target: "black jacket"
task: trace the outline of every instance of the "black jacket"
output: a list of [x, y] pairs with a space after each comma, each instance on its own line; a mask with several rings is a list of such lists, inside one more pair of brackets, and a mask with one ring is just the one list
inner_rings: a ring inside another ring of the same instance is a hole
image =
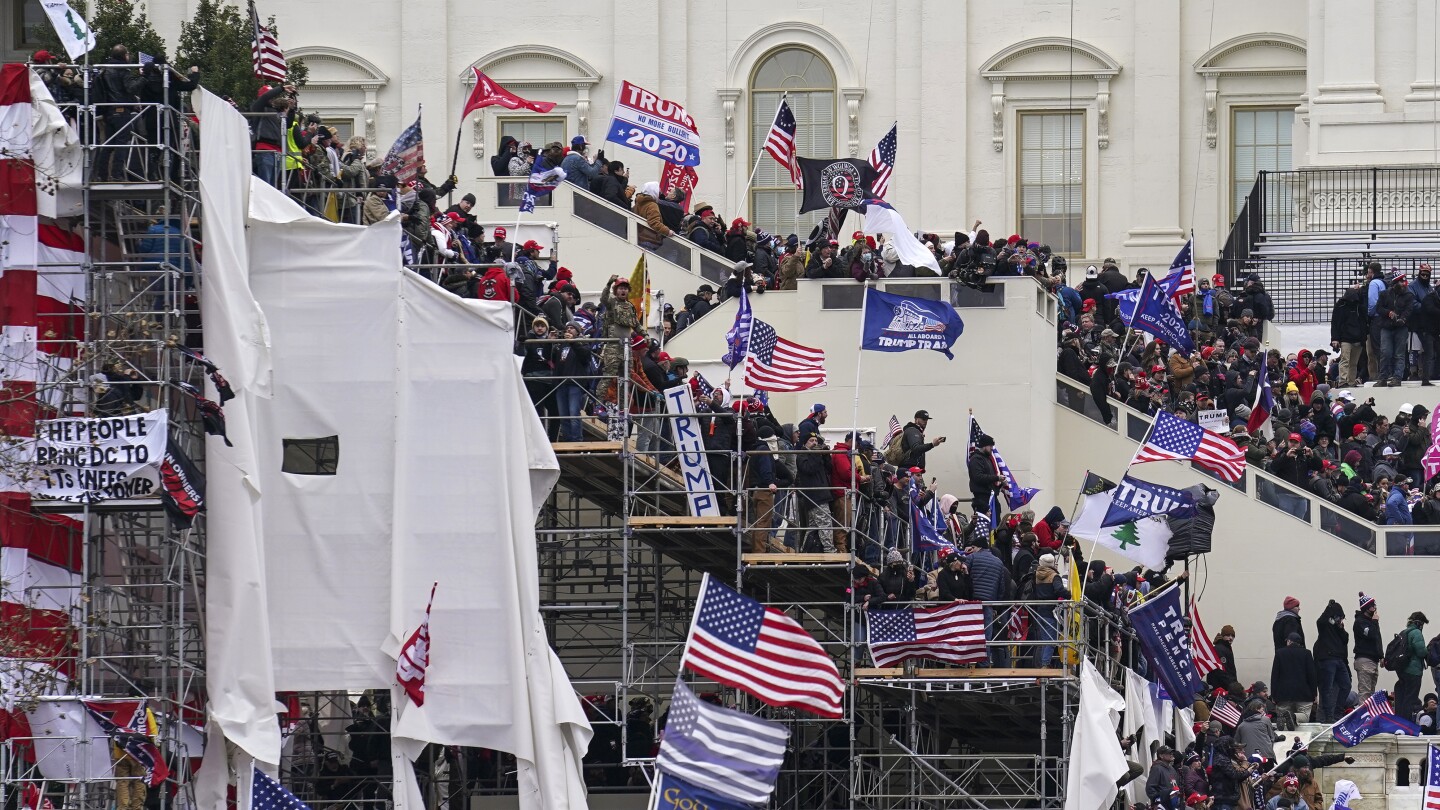
[[1336, 601], [1330, 600], [1320, 617], [1316, 619], [1317, 635], [1313, 650], [1315, 660], [1319, 661], [1335, 659], [1348, 662], [1350, 633], [1343, 627], [1344, 611]]
[[270, 103], [285, 93], [284, 87], [278, 85], [259, 97], [250, 107], [252, 113], [273, 113], [269, 115], [256, 116], [250, 119], [256, 141], [283, 148], [286, 142], [285, 133], [295, 119], [295, 111], [293, 106], [281, 116], [274, 115], [277, 111]]
[[1308, 703], [1316, 698], [1318, 684], [1318, 676], [1313, 656], [1309, 650], [1300, 645], [1291, 645], [1276, 650], [1273, 661], [1270, 682], [1272, 697], [1277, 703], [1294, 702]]
[[977, 451], [971, 455], [968, 462], [969, 486], [973, 499], [988, 499], [992, 493], [996, 491], [995, 485], [1002, 480], [996, 470], [992, 455]]
[[927, 442], [921, 429], [915, 422], [905, 424], [903, 430], [901, 447], [905, 454], [904, 467], [920, 467], [928, 470], [926, 463], [926, 453], [935, 446], [934, 442]]
[[887, 603], [893, 602], [906, 603], [913, 601], [917, 590], [917, 582], [907, 577], [908, 565], [897, 566], [888, 566], [879, 574], [878, 579], [881, 589], [885, 593]]
[[1408, 321], [1416, 299], [1407, 288], [1396, 283], [1388, 286], [1378, 297], [1375, 315], [1382, 329], [1408, 329]]
[[796, 486], [802, 490], [802, 497], [817, 505], [828, 505], [833, 499], [833, 494], [830, 486], [832, 465], [830, 455], [822, 453], [802, 453], [797, 456], [797, 477]]
[[590, 191], [605, 200], [619, 207], [626, 209], [631, 207], [630, 201], [626, 199], [624, 193], [627, 186], [623, 179], [607, 172], [593, 178], [590, 184]]
[[937, 583], [940, 599], [948, 601], [959, 600], [970, 600], [974, 598], [973, 585], [968, 571], [964, 567], [958, 572], [953, 571], [948, 565], [937, 575]]
[[1377, 620], [1368, 616], [1360, 611], [1356, 611], [1354, 615], [1354, 641], [1353, 652], [1356, 659], [1364, 658], [1377, 662], [1383, 658], [1384, 641]]
[[1297, 613], [1289, 610], [1283, 610], [1277, 614], [1272, 626], [1272, 635], [1275, 648], [1278, 650], [1286, 646], [1288, 634], [1292, 632], [1300, 634], [1301, 638], [1301, 645], [1304, 646], [1304, 628]]

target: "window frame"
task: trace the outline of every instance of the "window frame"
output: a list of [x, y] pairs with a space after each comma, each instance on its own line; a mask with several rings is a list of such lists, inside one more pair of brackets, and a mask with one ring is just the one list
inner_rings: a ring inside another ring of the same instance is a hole
[[[1242, 204], [1236, 197], [1236, 154], [1238, 146], [1236, 135], [1237, 116], [1242, 113], [1272, 112], [1290, 115], [1290, 133], [1289, 146], [1291, 154], [1290, 169], [1294, 169], [1294, 141], [1295, 107], [1291, 105], [1257, 104], [1229, 104], [1228, 108], [1229, 118], [1226, 139], [1228, 143], [1226, 197], [1227, 222], [1232, 228]], [[1253, 188], [1255, 176], [1250, 181]], [[1256, 169], [1256, 178], [1261, 169]], [[1255, 148], [1253, 143], [1247, 147]]]
[[[281, 471], [286, 474], [312, 476], [338, 476], [339, 454], [340, 450], [338, 433], [331, 436], [302, 438], [282, 438]], [[296, 465], [301, 461], [308, 462], [309, 469], [297, 469]]]
[[[559, 123], [562, 131], [560, 142], [568, 146], [569, 140], [568, 117], [561, 115], [517, 115], [507, 116], [503, 115], [496, 118], [497, 144], [505, 135], [505, 127], [507, 123], [530, 124], [542, 124]], [[538, 153], [544, 147], [544, 143], [531, 142]]]
[[1032, 239], [1032, 234], [1026, 234], [1024, 208], [1025, 187], [1024, 178], [1024, 162], [1026, 151], [1024, 145], [1025, 119], [1029, 117], [1040, 118], [1048, 115], [1073, 116], [1079, 119], [1079, 197], [1081, 209], [1078, 219], [1078, 232], [1079, 244], [1075, 250], [1068, 252], [1056, 249], [1055, 254], [1072, 260], [1086, 257], [1087, 243], [1088, 212], [1090, 208], [1089, 191], [1089, 146], [1087, 142], [1089, 128], [1088, 109], [1080, 107], [1068, 108], [1016, 108], [1014, 133], [1015, 221], [1016, 232]]
[[[765, 135], [757, 135], [758, 126], [762, 123], [755, 118], [754, 98], [759, 93], [790, 95], [798, 93], [829, 93], [832, 97], [832, 154], [840, 157], [839, 144], [842, 119], [841, 115], [839, 78], [834, 66], [825, 56], [815, 49], [799, 43], [787, 43], [766, 51], [751, 67], [746, 83], [749, 117], [747, 137], [747, 150], [753, 175], [759, 162], [768, 154], [763, 151], [764, 140], [774, 120], [773, 108], [763, 123]], [[829, 71], [833, 84], [829, 87], [758, 87], [755, 82], [762, 67], [783, 52], [792, 50], [804, 52], [821, 62]], [[760, 186], [751, 184], [744, 200], [748, 219], [755, 220], [757, 208], [756, 201], [757, 193], [790, 191], [799, 194], [792, 185], [778, 186]], [[824, 218], [826, 211], [818, 211], [799, 216]], [[797, 119], [797, 130], [806, 125]], [[777, 235], [787, 231], [783, 228], [776, 228]], [[806, 234], [799, 233], [803, 241]]]

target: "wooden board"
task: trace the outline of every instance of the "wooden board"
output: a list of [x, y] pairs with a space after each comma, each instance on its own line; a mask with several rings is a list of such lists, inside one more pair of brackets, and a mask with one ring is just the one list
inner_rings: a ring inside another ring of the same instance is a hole
[[[920, 668], [915, 671], [915, 677], [933, 679], [1034, 678], [1061, 678], [1067, 675], [1065, 669], [1049, 668], [1045, 669], [1025, 668], [978, 668]], [[894, 667], [890, 668], [855, 668], [855, 678], [881, 678], [902, 677], [904, 673], [903, 668]]]
[[738, 518], [734, 516], [701, 517], [687, 516], [650, 515], [646, 516], [630, 516], [629, 523], [632, 528], [662, 528], [705, 527], [724, 528], [736, 526]]
[[610, 441], [581, 441], [579, 442], [558, 442], [552, 443], [552, 447], [557, 454], [570, 453], [581, 453], [600, 452], [619, 453], [622, 443]]
[[847, 565], [850, 561], [850, 555], [839, 553], [744, 553], [742, 557], [742, 563], [749, 565]]

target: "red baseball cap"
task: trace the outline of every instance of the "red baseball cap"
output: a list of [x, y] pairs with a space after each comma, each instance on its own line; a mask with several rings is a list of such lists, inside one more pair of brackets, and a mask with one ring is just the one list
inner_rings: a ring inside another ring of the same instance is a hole
[[1304, 440], [1301, 434], [1295, 433], [1291, 433], [1288, 438], [1290, 441], [1301, 442]]
[[667, 353], [662, 351], [657, 354], [656, 357], [657, 362], [671, 361], [672, 357]]
[[495, 227], [493, 230], [493, 235], [498, 240], [502, 240], [506, 238], [508, 232], [506, 228], [502, 227]]
[[1367, 430], [1367, 426], [1363, 424], [1355, 424], [1352, 429], [1352, 435], [1357, 436], [1366, 430]]
[[457, 222], [464, 222], [464, 216], [457, 212], [449, 212], [445, 215], [450, 221]]
[[542, 246], [537, 242], [533, 240], [527, 240], [522, 247], [522, 251], [535, 250], [541, 250]]

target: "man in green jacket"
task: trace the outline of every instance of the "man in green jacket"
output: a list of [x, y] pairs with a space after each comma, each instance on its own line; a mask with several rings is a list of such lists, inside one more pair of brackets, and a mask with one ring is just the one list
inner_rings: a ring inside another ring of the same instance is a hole
[[1422, 629], [1429, 621], [1423, 612], [1416, 611], [1410, 615], [1404, 634], [1412, 656], [1404, 667], [1397, 671], [1398, 681], [1396, 688], [1396, 698], [1395, 709], [1397, 716], [1407, 720], [1412, 720], [1419, 709], [1419, 692], [1422, 675], [1426, 667], [1425, 649], [1426, 645]]

